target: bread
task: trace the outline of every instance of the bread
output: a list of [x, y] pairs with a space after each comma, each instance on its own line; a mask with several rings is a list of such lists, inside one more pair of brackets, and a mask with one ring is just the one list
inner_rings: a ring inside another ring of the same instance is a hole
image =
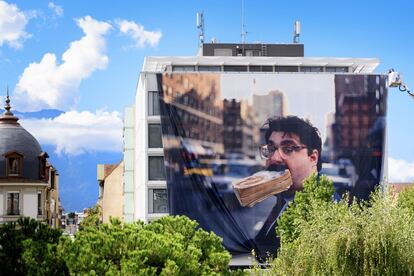
[[284, 172], [268, 171], [261, 171], [254, 174], [250, 176], [234, 182], [232, 183], [236, 197], [237, 197], [241, 206], [251, 207], [269, 197], [276, 194], [280, 193], [289, 189], [292, 184], [292, 180], [291, 175], [289, 170], [285, 170]]

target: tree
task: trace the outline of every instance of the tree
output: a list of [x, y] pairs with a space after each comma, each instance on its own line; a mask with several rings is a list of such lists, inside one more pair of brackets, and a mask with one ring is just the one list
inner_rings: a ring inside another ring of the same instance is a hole
[[81, 230], [89, 226], [97, 226], [101, 223], [102, 219], [101, 221], [102, 214], [101, 207], [99, 204], [96, 204], [96, 205], [90, 208], [88, 208], [87, 213], [86, 211], [87, 215], [80, 223], [79, 226], [79, 230]]
[[57, 253], [57, 245], [62, 233], [59, 229], [53, 229], [47, 225], [30, 218], [19, 218], [18, 222], [10, 222], [0, 226], [0, 275], [59, 275], [66, 274], [67, 270], [63, 261]]
[[77, 233], [75, 240], [65, 239], [59, 246], [59, 250], [63, 255], [71, 274], [85, 274], [136, 275], [216, 275], [229, 274], [228, 265], [231, 256], [223, 247], [220, 238], [213, 233], [209, 233], [199, 228], [197, 223], [184, 216], [167, 216], [146, 225], [140, 222], [122, 224], [119, 220], [111, 219], [111, 223], [86, 227]]

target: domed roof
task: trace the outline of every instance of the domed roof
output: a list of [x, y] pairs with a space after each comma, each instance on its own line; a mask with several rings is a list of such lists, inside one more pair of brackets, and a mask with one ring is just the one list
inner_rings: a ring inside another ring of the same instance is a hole
[[27, 179], [39, 180], [40, 156], [43, 153], [40, 145], [36, 139], [17, 122], [18, 118], [14, 116], [10, 109], [11, 109], [9, 96], [7, 96], [5, 109], [6, 110], [0, 118], [0, 178], [6, 178], [6, 156], [11, 153], [16, 153], [23, 156], [22, 178]]

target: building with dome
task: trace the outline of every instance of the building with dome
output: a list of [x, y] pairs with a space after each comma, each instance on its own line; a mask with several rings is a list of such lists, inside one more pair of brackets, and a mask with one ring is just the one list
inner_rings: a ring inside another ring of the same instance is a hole
[[8, 94], [6, 100], [5, 111], [0, 117], [0, 224], [5, 222], [14, 221], [23, 216], [33, 218], [39, 221], [45, 222], [53, 227], [60, 227], [60, 206], [58, 192], [58, 174], [56, 169], [47, 161], [48, 154], [44, 152], [36, 139], [18, 123], [18, 119], [11, 111], [10, 100]]

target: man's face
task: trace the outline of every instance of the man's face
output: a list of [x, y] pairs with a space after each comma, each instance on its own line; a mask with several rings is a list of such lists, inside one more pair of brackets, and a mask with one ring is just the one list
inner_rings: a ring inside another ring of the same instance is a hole
[[308, 149], [300, 142], [300, 138], [294, 133], [291, 134], [282, 132], [273, 132], [269, 138], [268, 144], [278, 148], [282, 146], [293, 146], [294, 150], [288, 154], [280, 154], [278, 150], [267, 160], [266, 165], [268, 167], [272, 165], [285, 165], [290, 170], [293, 182], [291, 189], [295, 191], [303, 189], [303, 180], [310, 176], [312, 173], [317, 171], [317, 163], [319, 155], [317, 150], [313, 150], [309, 156], [308, 153]]

